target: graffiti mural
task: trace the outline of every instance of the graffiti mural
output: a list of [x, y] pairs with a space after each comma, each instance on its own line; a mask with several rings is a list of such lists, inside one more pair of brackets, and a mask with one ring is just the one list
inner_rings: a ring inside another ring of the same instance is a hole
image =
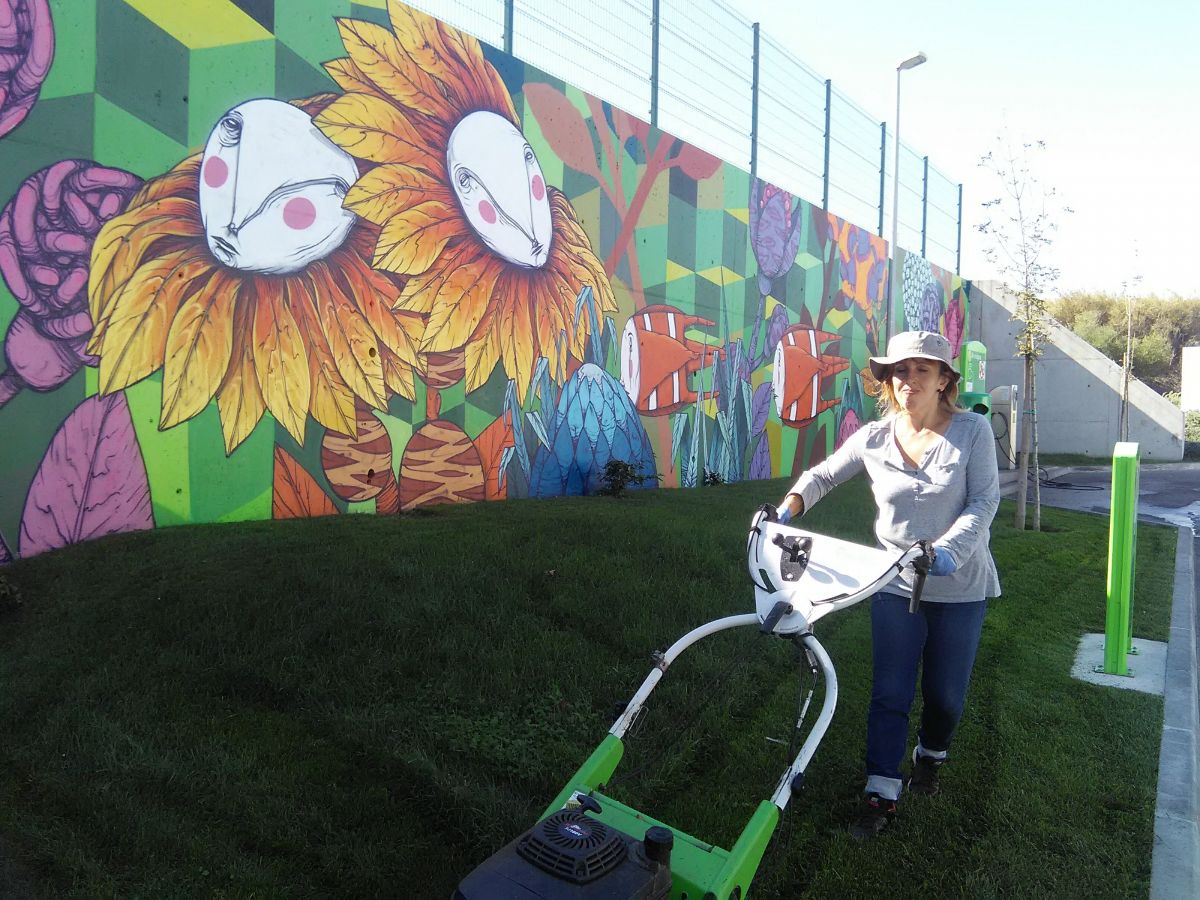
[[944, 334], [950, 342], [954, 353], [958, 354], [965, 338], [969, 284], [958, 275], [935, 266], [919, 255], [899, 250], [893, 280], [895, 330], [924, 330]]
[[[19, 50], [0, 80], [0, 323], [5, 341], [0, 386], [0, 559], [30, 555], [109, 533], [183, 523], [412, 510], [430, 504], [593, 493], [609, 460], [627, 461], [646, 477], [645, 489], [785, 476], [826, 456], [874, 413], [866, 362], [885, 342], [888, 246], [879, 238], [395, 0], [329, 3], [329, 16], [313, 15], [313, 5], [212, 0], [200, 7], [156, 0], [11, 0], [16, 16], [0, 37]], [[893, 290], [893, 321], [909, 316], [961, 340], [966, 311], [963, 284], [915, 257], [904, 257], [903, 291]], [[18, 124], [27, 141], [3, 140]]]

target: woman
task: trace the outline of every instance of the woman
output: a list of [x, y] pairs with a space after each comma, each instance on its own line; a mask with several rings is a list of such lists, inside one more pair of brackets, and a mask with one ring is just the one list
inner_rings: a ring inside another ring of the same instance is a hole
[[947, 338], [930, 332], [904, 332], [889, 340], [886, 356], [870, 358], [871, 371], [882, 384], [881, 404], [889, 414], [881, 420], [867, 423], [828, 459], [802, 475], [779, 507], [783, 522], [809, 509], [835, 486], [865, 470], [878, 508], [875, 535], [886, 549], [906, 549], [919, 539], [931, 540], [935, 555], [916, 615], [908, 612], [914, 576], [909, 568], [872, 598], [873, 684], [868, 720], [865, 798], [849, 830], [859, 840], [879, 834], [894, 817], [903, 783], [901, 765], [907, 747], [909, 720], [920, 665], [923, 706], [917, 743], [911, 756], [909, 791], [930, 795], [939, 793], [938, 776], [963, 709], [988, 598], [1000, 595], [1000, 584], [988, 544], [989, 529], [999, 504], [998, 472], [991, 428], [987, 418], [956, 409], [958, 379]]

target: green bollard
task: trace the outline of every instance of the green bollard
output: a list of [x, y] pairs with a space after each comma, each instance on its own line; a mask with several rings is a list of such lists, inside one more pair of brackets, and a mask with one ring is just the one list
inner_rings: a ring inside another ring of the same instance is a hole
[[1127, 666], [1127, 656], [1132, 650], [1132, 617], [1139, 479], [1138, 443], [1120, 442], [1114, 446], [1112, 473], [1106, 616], [1103, 672], [1107, 674], [1132, 675]]

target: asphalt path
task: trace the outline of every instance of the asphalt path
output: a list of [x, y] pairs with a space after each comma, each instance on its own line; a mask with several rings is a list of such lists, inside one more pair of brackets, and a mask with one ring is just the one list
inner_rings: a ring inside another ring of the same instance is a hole
[[[1200, 463], [1144, 464], [1140, 465], [1138, 517], [1141, 521], [1190, 527], [1195, 535], [1200, 535]], [[1109, 514], [1111, 502], [1111, 468], [1098, 466], [1063, 469], [1051, 469], [1041, 487], [1041, 500], [1043, 505], [1105, 515]]]

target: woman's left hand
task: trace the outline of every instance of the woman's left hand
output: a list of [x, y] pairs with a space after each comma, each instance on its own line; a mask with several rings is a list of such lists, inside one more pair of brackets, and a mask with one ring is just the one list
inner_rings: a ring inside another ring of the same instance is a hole
[[957, 563], [951, 553], [943, 548], [935, 548], [934, 549], [935, 554], [933, 562], [930, 569], [930, 574], [936, 576], [947, 576], [953, 574], [957, 569]]

